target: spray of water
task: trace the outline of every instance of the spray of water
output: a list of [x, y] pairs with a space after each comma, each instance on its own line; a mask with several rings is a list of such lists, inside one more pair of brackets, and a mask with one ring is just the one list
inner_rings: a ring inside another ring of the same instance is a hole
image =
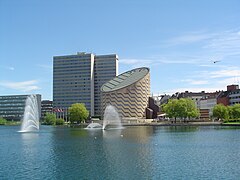
[[25, 107], [24, 116], [22, 120], [21, 128], [20, 132], [27, 132], [38, 131], [39, 129], [39, 115], [37, 97], [36, 95], [31, 95], [27, 97]]

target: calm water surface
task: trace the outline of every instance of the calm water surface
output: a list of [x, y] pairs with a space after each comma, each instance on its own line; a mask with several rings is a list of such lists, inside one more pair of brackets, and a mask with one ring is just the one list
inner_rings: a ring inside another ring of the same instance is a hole
[[240, 175], [240, 127], [216, 127], [212, 126], [206, 127], [128, 127], [122, 130], [110, 130], [106, 131], [96, 130], [91, 131], [79, 128], [41, 126], [39, 133], [22, 133], [16, 132], [21, 128], [18, 126], [0, 126], [0, 179], [212, 179], [239, 179]]

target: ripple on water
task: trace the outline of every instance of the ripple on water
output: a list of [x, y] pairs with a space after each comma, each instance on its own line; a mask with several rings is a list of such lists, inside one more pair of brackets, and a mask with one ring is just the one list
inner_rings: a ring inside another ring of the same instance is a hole
[[[240, 177], [239, 166], [240, 150], [239, 128], [232, 129], [209, 127], [201, 127], [193, 129], [189, 128], [187, 129], [163, 127], [130, 127], [116, 131], [104, 131], [90, 132], [83, 129], [78, 129], [51, 127], [41, 127], [40, 133], [26, 134], [17, 133], [18, 127], [0, 127], [0, 154], [1, 158], [0, 175], [0, 179], [41, 179], [129, 179], [232, 179], [236, 179]], [[231, 157], [228, 153], [231, 152]]]

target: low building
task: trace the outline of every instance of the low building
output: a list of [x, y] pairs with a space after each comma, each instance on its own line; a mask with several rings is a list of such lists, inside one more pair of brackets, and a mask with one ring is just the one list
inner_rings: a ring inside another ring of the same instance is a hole
[[[217, 98], [218, 94], [216, 93], [214, 94], [213, 94], [199, 100], [198, 103], [198, 107], [199, 105], [198, 109], [200, 110], [200, 118], [203, 119], [207, 119], [211, 118], [211, 117], [213, 114], [213, 109], [214, 107], [217, 103]], [[206, 117], [206, 113], [208, 111], [207, 115]]]
[[111, 105], [115, 106], [119, 113], [122, 118], [141, 118], [145, 117], [146, 109], [148, 106], [148, 99], [150, 96], [150, 72], [149, 68], [139, 68], [128, 71], [120, 75], [104, 84], [101, 88], [102, 97], [101, 101], [102, 111], [102, 116], [107, 105]]
[[200, 115], [200, 119], [208, 119], [210, 118], [212, 114], [212, 110], [213, 108], [217, 103], [217, 98], [221, 93], [220, 91], [212, 92], [207, 92], [203, 91], [199, 92], [192, 92], [186, 91], [181, 93], [176, 93], [171, 97], [174, 98], [178, 98], [176, 99], [184, 98], [188, 98], [192, 99], [195, 103], [197, 109], [199, 109]]
[[[19, 121], [23, 118], [25, 107], [26, 100], [29, 95], [10, 95], [8, 96], [0, 96], [0, 117], [4, 117], [3, 118], [8, 120]], [[41, 111], [41, 95], [37, 94], [36, 95], [39, 109], [39, 114]]]
[[217, 99], [217, 104], [222, 104], [226, 106], [231, 105], [229, 106], [236, 104], [240, 104], [240, 90], [238, 85], [228, 85], [227, 87], [227, 91], [222, 91], [219, 95]]
[[229, 96], [230, 91], [223, 91], [221, 92], [220, 92], [219, 96], [217, 98], [217, 104], [222, 104], [226, 106], [230, 105], [229, 104], [229, 99], [228, 94]]
[[160, 111], [160, 109], [158, 105], [157, 105], [155, 100], [151, 97], [149, 97], [148, 107], [146, 111], [146, 119], [156, 119], [158, 114]]
[[47, 113], [53, 113], [53, 101], [48, 100], [44, 100], [42, 101], [41, 102], [41, 117], [43, 118], [46, 114]]
[[240, 104], [240, 89], [237, 89], [233, 90], [229, 93], [228, 98], [229, 96], [229, 104], [230, 106], [236, 104]]
[[202, 109], [198, 110], [200, 111], [200, 119], [203, 120], [209, 120], [210, 116], [210, 110], [208, 109]]

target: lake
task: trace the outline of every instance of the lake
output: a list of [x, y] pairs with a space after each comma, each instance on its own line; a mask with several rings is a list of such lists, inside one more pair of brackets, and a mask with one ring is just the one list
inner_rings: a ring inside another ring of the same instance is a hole
[[127, 127], [121, 130], [87, 130], [80, 128], [41, 126], [39, 132], [35, 133], [19, 133], [20, 126], [0, 126], [0, 179], [107, 179], [212, 179], [239, 179], [240, 175], [240, 127], [220, 126], [170, 126], [166, 127], [160, 126], [152, 126]]

